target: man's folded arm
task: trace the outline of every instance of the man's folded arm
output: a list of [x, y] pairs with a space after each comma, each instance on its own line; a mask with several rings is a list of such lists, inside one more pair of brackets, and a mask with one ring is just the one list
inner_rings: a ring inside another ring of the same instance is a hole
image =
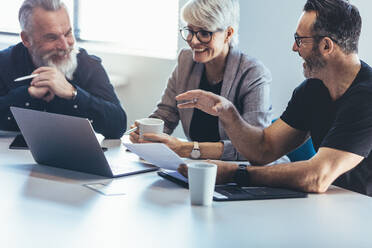
[[291, 188], [307, 192], [321, 193], [325, 192], [332, 183], [341, 175], [357, 166], [362, 161], [364, 157], [356, 154], [331, 148], [321, 147], [315, 156], [309, 160], [285, 164], [276, 165], [269, 167], [257, 167], [247, 168], [250, 172], [251, 184], [253, 185]]
[[74, 108], [78, 108], [79, 112], [91, 121], [93, 127], [96, 132], [100, 133], [107, 138], [120, 138], [124, 133], [126, 129], [127, 121], [126, 113], [118, 101], [112, 102], [108, 101], [96, 96], [77, 86], [75, 86], [77, 90], [77, 94], [75, 99], [71, 102]]

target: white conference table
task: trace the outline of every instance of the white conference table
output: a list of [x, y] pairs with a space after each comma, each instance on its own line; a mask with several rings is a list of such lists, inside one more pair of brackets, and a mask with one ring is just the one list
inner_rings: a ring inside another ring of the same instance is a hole
[[84, 184], [95, 182], [113, 182], [102, 177], [44, 166], [36, 165], [29, 151], [7, 149], [13, 137], [2, 135], [0, 139], [0, 243], [2, 247], [181, 247], [368, 247], [372, 247], [372, 232], [370, 228], [372, 221], [372, 198], [332, 186], [325, 194], [310, 194], [309, 198], [229, 202], [214, 202], [212, 207], [191, 206], [187, 190], [161, 178], [154, 172], [124, 177], [113, 180], [122, 190], [123, 195], [106, 196], [87, 188]]

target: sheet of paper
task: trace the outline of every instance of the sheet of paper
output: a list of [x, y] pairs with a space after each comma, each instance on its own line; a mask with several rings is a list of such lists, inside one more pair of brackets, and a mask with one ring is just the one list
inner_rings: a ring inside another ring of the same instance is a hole
[[121, 141], [120, 139], [103, 139], [100, 144], [101, 144], [101, 147], [110, 148], [120, 147], [122, 142]]
[[172, 170], [176, 170], [180, 165], [186, 162], [182, 159], [173, 151], [165, 145], [161, 143], [153, 143], [137, 144], [123, 143], [129, 150], [145, 160], [150, 163], [164, 169]]
[[126, 188], [121, 184], [114, 181], [111, 182], [107, 184], [103, 183], [98, 183], [86, 184], [82, 185], [97, 192], [107, 196], [118, 195], [125, 195], [125, 192]]

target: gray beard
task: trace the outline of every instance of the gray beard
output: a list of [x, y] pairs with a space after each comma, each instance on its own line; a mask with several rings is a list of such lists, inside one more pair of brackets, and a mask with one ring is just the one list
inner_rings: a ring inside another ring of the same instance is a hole
[[[57, 53], [56, 52], [52, 52], [45, 55], [40, 56], [37, 50], [35, 49], [31, 49], [31, 53], [32, 60], [36, 67], [40, 67], [45, 66], [53, 67], [59, 70], [67, 79], [71, 80], [73, 79], [73, 75], [78, 65], [77, 60], [77, 55], [79, 52], [79, 50], [75, 48], [71, 48], [70, 54], [69, 58], [57, 64], [53, 62], [54, 61], [50, 58]], [[60, 53], [65, 53], [63, 52], [57, 52]]]
[[322, 57], [319, 51], [315, 49], [313, 49], [313, 53], [309, 58], [305, 59], [306, 67], [304, 70], [304, 74], [305, 78], [312, 78], [316, 76], [327, 64], [325, 60]]
[[306, 61], [307, 68], [305, 69], [304, 70], [304, 76], [307, 78], [313, 78], [317, 76], [320, 72], [326, 65], [325, 61], [321, 60], [317, 60], [313, 61], [309, 60], [311, 61]]

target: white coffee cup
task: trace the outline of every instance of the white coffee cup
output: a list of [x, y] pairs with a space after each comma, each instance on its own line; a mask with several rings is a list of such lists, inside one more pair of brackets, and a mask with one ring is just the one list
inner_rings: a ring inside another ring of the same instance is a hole
[[164, 125], [164, 121], [160, 119], [154, 118], [143, 118], [135, 121], [138, 123], [139, 135], [142, 140], [143, 138], [143, 134], [148, 133], [156, 133], [158, 134], [163, 133]]
[[211, 163], [203, 162], [188, 163], [188, 177], [190, 196], [192, 206], [193, 205], [197, 205], [210, 206], [212, 203], [213, 196], [215, 185], [217, 170], [217, 165]]

